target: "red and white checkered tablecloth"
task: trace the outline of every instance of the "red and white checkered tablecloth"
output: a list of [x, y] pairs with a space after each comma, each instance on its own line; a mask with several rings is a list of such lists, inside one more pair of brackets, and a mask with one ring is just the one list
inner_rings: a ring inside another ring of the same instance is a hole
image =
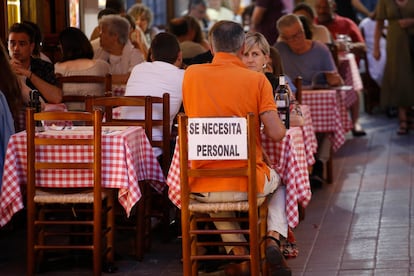
[[[339, 66], [338, 70], [340, 74], [343, 79], [346, 86], [353, 87], [349, 90], [340, 90], [338, 91], [344, 104], [347, 108], [351, 107], [357, 100], [358, 95], [358, 91], [362, 90], [363, 86], [362, 81], [357, 64], [355, 58], [354, 54], [348, 53], [339, 55]], [[352, 129], [352, 122], [351, 126], [348, 130]]]
[[344, 55], [339, 55], [339, 66], [338, 70], [342, 78], [344, 79], [345, 85], [349, 85], [353, 87], [354, 91], [359, 91], [363, 89], [363, 85], [358, 66], [355, 57], [355, 55], [351, 53], [348, 53]]
[[313, 165], [315, 162], [314, 154], [317, 152], [317, 146], [318, 148], [315, 132], [312, 121], [311, 112], [310, 106], [306, 105], [300, 105], [301, 110], [304, 120], [304, 124], [301, 128], [302, 130], [306, 156], [307, 162], [309, 166]]
[[336, 90], [303, 90], [302, 95], [302, 103], [306, 105], [310, 106], [312, 122], [315, 132], [324, 132], [329, 133], [329, 138], [331, 141], [334, 152], [342, 146], [345, 141], [345, 136], [346, 130], [343, 123], [344, 117], [343, 119], [344, 114], [348, 114], [347, 110], [343, 103], [338, 95]]
[[[118, 189], [118, 199], [128, 215], [141, 196], [138, 181], [151, 180], [152, 186], [161, 193], [165, 186], [165, 180], [160, 166], [142, 127], [117, 128], [105, 127], [102, 139], [102, 187]], [[10, 220], [13, 215], [24, 207], [20, 186], [26, 184], [27, 171], [26, 132], [24, 131], [11, 136], [6, 153], [2, 188], [0, 198], [0, 225], [3, 226]], [[67, 170], [58, 173], [51, 171], [41, 173], [38, 185], [45, 187], [86, 187], [92, 185], [92, 172], [87, 170], [83, 173]], [[68, 162], [76, 162], [92, 158], [92, 152], [85, 146], [44, 146], [41, 150], [40, 158], [46, 160], [64, 159]], [[69, 130], [50, 130], [37, 134], [59, 138], [78, 138], [87, 137], [92, 135], [91, 127], [80, 127], [76, 126]]]
[[337, 90], [337, 102], [339, 106], [339, 110], [340, 112], [342, 125], [344, 129], [345, 133], [349, 131], [353, 128], [353, 124], [351, 119], [350, 114], [349, 106], [346, 104], [350, 103], [349, 99], [353, 97], [355, 101], [357, 97], [351, 96], [356, 94], [353, 90]]
[[126, 85], [113, 85], [112, 88], [112, 95], [115, 96], [124, 96], [125, 94]]
[[311, 198], [311, 192], [308, 171], [308, 165], [304, 142], [302, 129], [298, 127], [293, 127], [286, 131], [286, 134], [284, 138], [281, 142], [275, 142], [262, 133], [261, 137], [263, 149], [268, 155], [273, 166], [272, 166], [280, 176], [285, 186], [286, 184], [286, 213], [289, 226], [293, 228], [297, 226], [299, 222], [298, 203], [305, 207], [307, 206]]
[[[307, 168], [308, 166], [301, 128], [295, 127], [288, 130], [284, 139], [280, 142], [274, 142], [262, 135], [262, 144], [264, 149], [269, 156], [274, 165], [274, 169], [277, 171], [286, 187], [287, 192], [286, 201], [286, 209], [288, 222], [291, 227], [296, 227], [299, 221], [298, 210], [298, 203], [300, 203], [305, 207], [309, 202], [311, 195]], [[167, 179], [167, 184], [169, 187], [169, 198], [177, 207], [181, 208], [180, 193], [180, 176], [179, 153], [179, 147], [177, 143]]]

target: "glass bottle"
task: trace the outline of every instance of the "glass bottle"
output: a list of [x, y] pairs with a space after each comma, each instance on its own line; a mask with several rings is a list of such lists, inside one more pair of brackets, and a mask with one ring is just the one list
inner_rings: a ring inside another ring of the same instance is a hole
[[285, 77], [284, 75], [280, 75], [279, 78], [279, 85], [276, 91], [275, 96], [275, 100], [277, 107], [279, 116], [282, 121], [287, 129], [289, 129], [289, 122], [290, 102], [288, 89], [287, 87]]

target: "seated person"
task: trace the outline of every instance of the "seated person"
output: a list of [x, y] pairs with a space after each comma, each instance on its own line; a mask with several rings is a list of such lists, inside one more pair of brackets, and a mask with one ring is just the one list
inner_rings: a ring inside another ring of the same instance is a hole
[[[338, 51], [345, 50], [355, 54], [357, 65], [359, 62], [359, 56], [366, 53], [366, 47], [364, 39], [357, 25], [351, 19], [337, 15], [335, 12], [336, 6], [335, 0], [317, 0], [315, 5], [317, 13], [317, 17], [316, 22], [327, 27], [335, 40], [338, 39], [338, 35], [345, 35], [349, 37], [351, 41], [348, 43], [343, 44], [346, 48], [342, 50], [340, 46]], [[360, 96], [358, 96], [356, 101], [351, 107], [351, 117], [353, 124], [353, 128], [352, 132], [354, 136], [363, 136], [366, 134], [358, 122], [359, 118], [359, 110], [360, 102], [359, 100]], [[355, 91], [359, 94], [363, 93], [360, 91]]]
[[8, 103], [4, 95], [0, 89], [0, 126], [2, 130], [0, 133], [0, 189], [1, 191], [4, 163], [6, 152], [7, 147], [10, 136], [15, 133], [13, 118], [9, 108]]
[[[162, 32], [155, 36], [151, 44], [150, 51], [151, 62], [144, 62], [135, 66], [131, 73], [126, 86], [125, 96], [144, 96], [149, 95], [151, 96], [162, 97], [164, 93], [169, 93], [170, 97], [170, 124], [171, 128], [175, 117], [179, 110], [182, 103], [182, 83], [184, 70], [180, 68], [182, 64], [182, 54], [177, 40], [175, 36], [166, 32]], [[125, 119], [140, 119], [144, 118], [144, 112], [143, 107], [122, 107], [121, 112], [121, 117]], [[162, 140], [162, 127], [153, 128], [153, 140]], [[155, 116], [154, 117], [158, 119], [162, 118], [162, 107], [155, 107], [153, 111]], [[159, 149], [154, 150], [158, 157], [161, 153]]]
[[213, 24], [218, 21], [223, 20], [233, 20], [235, 19], [235, 15], [232, 10], [224, 6], [223, 1], [224, 0], [208, 0], [208, 2], [207, 15], [210, 20], [211, 24]]
[[187, 15], [192, 17], [195, 18], [197, 23], [200, 27], [203, 32], [207, 32], [208, 29], [210, 25], [210, 21], [207, 14], [207, 4], [206, 0], [189, 0], [188, 3], [188, 8], [183, 14], [183, 15]]
[[34, 31], [30, 25], [23, 23], [15, 23], [9, 28], [8, 45], [9, 54], [11, 58], [10, 63], [13, 70], [30, 89], [35, 89], [39, 91], [44, 101], [51, 103], [60, 103], [62, 99], [62, 91], [57, 85], [53, 64], [38, 58], [32, 56], [35, 46]]
[[[99, 11], [97, 15], [98, 23], [102, 16], [112, 14], [119, 14], [117, 11], [111, 8], [106, 8], [104, 9]], [[92, 41], [99, 38], [100, 34], [100, 30], [99, 26], [96, 26], [92, 32], [92, 33], [90, 36], [90, 41]]]
[[305, 3], [300, 3], [295, 6], [295, 7], [293, 11], [294, 14], [299, 15], [305, 16], [307, 18], [311, 32], [312, 32], [312, 40], [316, 40], [326, 44], [332, 43], [332, 39], [331, 35], [329, 31], [325, 26], [321, 25], [315, 23], [315, 15], [314, 11], [311, 6]]
[[31, 89], [26, 85], [22, 79], [16, 75], [12, 69], [9, 56], [3, 43], [0, 40], [0, 67], [2, 68], [2, 72], [0, 75], [0, 90], [6, 98], [12, 117], [14, 124], [14, 128], [17, 132], [25, 129], [25, 107], [28, 105], [30, 96], [29, 96]]
[[143, 53], [134, 47], [129, 38], [130, 28], [130, 24], [127, 19], [119, 15], [112, 15], [106, 15], [101, 18], [99, 22], [100, 29], [101, 31], [100, 38], [91, 42], [94, 50], [94, 59], [100, 59], [110, 63], [111, 74], [125, 74], [131, 71], [134, 66], [144, 61]]
[[[183, 103], [185, 112], [189, 117], [224, 116], [246, 116], [249, 111], [254, 113], [257, 127], [256, 140], [258, 196], [269, 196], [269, 210], [267, 223], [269, 240], [267, 239], [266, 257], [273, 275], [291, 275], [291, 270], [287, 265], [278, 244], [281, 235], [286, 237], [288, 228], [285, 206], [286, 196], [285, 187], [278, 185], [279, 177], [275, 171], [266, 165], [263, 156], [259, 126], [259, 121], [263, 123], [265, 133], [275, 141], [281, 140], [285, 134], [285, 128], [278, 116], [276, 105], [272, 96], [272, 87], [264, 75], [247, 69], [240, 59], [243, 53], [245, 36], [243, 28], [240, 24], [230, 21], [219, 21], [211, 28], [209, 39], [214, 57], [212, 63], [189, 66], [185, 72], [183, 83]], [[242, 182], [237, 179], [216, 178], [214, 181], [197, 178], [190, 182], [190, 188], [195, 200], [206, 202], [215, 202], [247, 200], [246, 181]], [[190, 166], [208, 168], [226, 164], [230, 167], [238, 167], [241, 161], [216, 161], [212, 163], [208, 161], [192, 161]], [[238, 255], [245, 253], [247, 249], [240, 246], [226, 247], [226, 253]], [[244, 235], [222, 235], [222, 239], [231, 242], [245, 241]], [[229, 211], [209, 214], [218, 217], [235, 215]], [[221, 222], [216, 222], [215, 226], [219, 229], [227, 229]], [[235, 223], [230, 227], [237, 228], [239, 224]], [[233, 267], [238, 265], [230, 264], [229, 266]]]
[[[343, 81], [337, 71], [334, 61], [330, 52], [326, 45], [318, 41], [313, 41], [305, 38], [301, 22], [298, 16], [293, 14], [289, 14], [281, 17], [277, 23], [277, 27], [281, 36], [283, 37], [282, 41], [278, 42], [276, 46], [280, 53], [286, 74], [292, 78], [296, 78], [298, 75], [302, 77], [303, 86], [311, 86], [316, 78], [326, 84], [333, 86], [341, 85]], [[329, 159], [329, 154], [330, 146], [329, 141], [325, 136], [319, 138], [317, 158], [324, 163]], [[323, 175], [321, 171], [320, 178]]]
[[200, 27], [194, 18], [187, 16], [183, 16], [181, 17], [172, 19], [169, 24], [168, 30], [178, 38], [182, 52], [183, 57], [185, 64], [189, 60], [195, 57], [208, 51], [209, 50], [206, 46], [204, 37]]
[[140, 3], [136, 3], [129, 8], [127, 13], [134, 19], [135, 23], [135, 30], [131, 38], [132, 42], [136, 48], [140, 50], [143, 54], [145, 59], [146, 59], [148, 55], [148, 51], [152, 37], [150, 33], [153, 19], [153, 13], [149, 7], [144, 4]]
[[[257, 72], [264, 73], [270, 82], [272, 86], [274, 95], [279, 85], [279, 76], [283, 74], [283, 71], [280, 56], [276, 48], [270, 47], [265, 37], [261, 33], [255, 32], [248, 32], [246, 35], [245, 47], [242, 58], [243, 63], [250, 69]], [[292, 96], [291, 82], [288, 76], [288, 88]]]
[[335, 86], [343, 84], [343, 80], [338, 73], [334, 61], [328, 48], [322, 43], [317, 41], [313, 41], [305, 38], [304, 32], [301, 21], [298, 16], [291, 14], [281, 17], [278, 21], [277, 26], [282, 40], [275, 45], [281, 56], [286, 74], [291, 78], [302, 77], [304, 86], [310, 86], [317, 81], [323, 84], [328, 84], [331, 86]]
[[[60, 74], [63, 76], [82, 75], [104, 76], [110, 73], [110, 66], [106, 61], [98, 59], [93, 60], [93, 55], [94, 55], [92, 46], [85, 34], [79, 29], [72, 27], [68, 27], [59, 34], [59, 41], [62, 51], [62, 57], [61, 61], [55, 64], [55, 73]], [[63, 95], [103, 96], [106, 92], [103, 84], [91, 83], [65, 83], [63, 86]], [[66, 103], [68, 110], [84, 110], [84, 104], [80, 103]]]
[[42, 52], [42, 33], [39, 26], [35, 23], [30, 21], [23, 21], [22, 23], [30, 25], [33, 29], [34, 30], [34, 34], [35, 46], [32, 53], [33, 57], [42, 59], [43, 60], [52, 63], [52, 62], [48, 56]]
[[324, 26], [328, 28], [334, 40], [338, 39], [338, 35], [347, 35], [351, 40], [349, 47], [351, 52], [359, 56], [360, 54], [365, 52], [365, 42], [357, 25], [350, 19], [339, 15], [335, 13], [336, 5], [335, 0], [316, 0], [315, 7], [317, 15], [315, 22]]
[[20, 118], [24, 115], [22, 91], [21, 90], [21, 82], [12, 69], [9, 62], [9, 57], [5, 47], [4, 46], [2, 41], [0, 41], [0, 67], [2, 68], [2, 72], [0, 75], [0, 129], [1, 127], [0, 136], [0, 191], [1, 189], [5, 154], [10, 136], [16, 131], [24, 130], [24, 125], [20, 130]]

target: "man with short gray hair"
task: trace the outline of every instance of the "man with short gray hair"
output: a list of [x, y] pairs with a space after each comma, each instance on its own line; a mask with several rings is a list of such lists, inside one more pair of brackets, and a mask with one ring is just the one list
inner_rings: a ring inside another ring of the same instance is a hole
[[100, 33], [99, 42], [100, 46], [97, 45], [96, 41], [91, 42], [94, 48], [94, 59], [101, 59], [107, 61], [110, 65], [112, 75], [113, 74], [125, 74], [131, 71], [134, 66], [144, 61], [143, 54], [133, 46], [129, 38], [130, 28], [130, 24], [127, 19], [119, 15], [111, 14], [109, 15], [104, 15], [99, 21]]
[[[286, 237], [288, 228], [285, 207], [286, 195], [285, 187], [280, 184], [280, 178], [274, 170], [270, 168], [264, 160], [264, 154], [261, 146], [260, 121], [264, 126], [264, 133], [275, 141], [280, 141], [285, 135], [285, 128], [278, 116], [271, 85], [264, 74], [249, 70], [241, 60], [244, 49], [245, 34], [243, 28], [240, 24], [230, 21], [219, 21], [210, 29], [209, 38], [211, 49], [214, 56], [212, 63], [192, 65], [186, 69], [183, 82], [183, 98], [184, 110], [189, 117], [212, 117], [231, 116], [244, 117], [250, 112], [254, 113], [256, 122], [256, 132], [257, 188], [259, 197], [268, 196], [269, 201], [267, 225], [268, 233], [266, 255], [272, 275], [291, 275], [290, 269], [287, 265], [278, 244], [281, 235]], [[195, 199], [204, 202], [222, 202], [247, 200], [247, 181], [242, 182], [238, 179], [221, 178], [217, 177], [212, 181], [208, 179], [198, 178], [190, 182], [191, 191]], [[225, 161], [194, 161], [190, 162], [193, 168], [204, 167], [240, 167], [244, 165], [243, 160]], [[232, 275], [249, 275], [248, 268], [243, 264], [231, 264], [226, 268], [226, 272], [231, 271]], [[247, 252], [246, 248], [240, 246], [226, 247], [227, 254], [241, 255]], [[223, 241], [242, 242], [246, 240], [243, 235], [222, 235]], [[232, 223], [215, 222], [215, 226], [219, 229], [235, 229], [239, 225]], [[235, 215], [231, 212], [222, 212], [209, 215], [218, 217]]]

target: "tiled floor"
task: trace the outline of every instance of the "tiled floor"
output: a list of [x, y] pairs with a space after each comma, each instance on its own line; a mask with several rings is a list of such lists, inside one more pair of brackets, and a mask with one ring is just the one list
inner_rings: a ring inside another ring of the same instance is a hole
[[[293, 275], [337, 276], [352, 275], [414, 275], [414, 269], [411, 258], [414, 254], [414, 250], [411, 246], [414, 232], [411, 230], [414, 204], [412, 202], [414, 198], [411, 187], [414, 182], [414, 133], [401, 137], [395, 134], [397, 122], [381, 114], [370, 116], [364, 115], [361, 122], [368, 132], [367, 137], [355, 138], [349, 136], [344, 146], [334, 156], [334, 184], [324, 184], [322, 189], [315, 190], [311, 201], [306, 211], [306, 219], [294, 230], [300, 252], [298, 258], [287, 261], [293, 270]], [[161, 243], [156, 236], [151, 252], [146, 255], [143, 262], [137, 262], [126, 254], [129, 244], [124, 240], [118, 250], [117, 264], [120, 270], [112, 275], [182, 275], [180, 259], [180, 240], [175, 240], [166, 244]], [[17, 227], [12, 231], [1, 231], [0, 236], [0, 275], [24, 275], [25, 267], [25, 233], [23, 227]], [[57, 268], [43, 275], [90, 275], [88, 268], [74, 268], [70, 265]]]

